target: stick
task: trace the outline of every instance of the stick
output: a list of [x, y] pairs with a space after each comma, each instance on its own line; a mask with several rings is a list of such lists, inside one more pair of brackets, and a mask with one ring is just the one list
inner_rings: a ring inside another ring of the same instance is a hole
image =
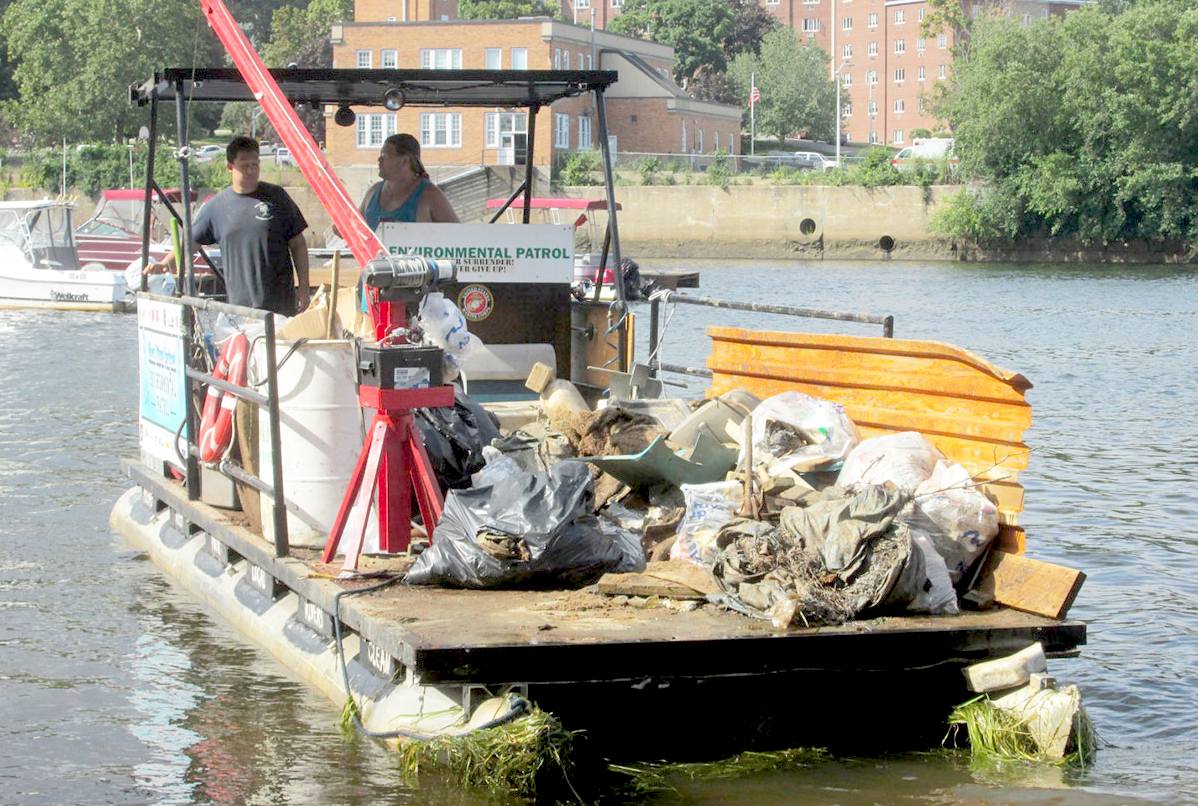
[[333, 339], [333, 325], [336, 314], [336, 306], [338, 290], [340, 265], [340, 250], [333, 252], [331, 274], [331, 285], [328, 302], [328, 311], [326, 327], [326, 339]]

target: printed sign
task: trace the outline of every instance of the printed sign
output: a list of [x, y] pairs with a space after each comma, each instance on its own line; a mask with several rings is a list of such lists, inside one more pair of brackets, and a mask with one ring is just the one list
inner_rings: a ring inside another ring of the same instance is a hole
[[486, 224], [419, 224], [386, 222], [380, 226], [380, 239], [392, 254], [421, 256], [429, 259], [454, 261], [458, 283], [571, 283], [574, 271], [573, 229], [567, 225], [542, 224], [516, 225]]
[[138, 302], [139, 386], [139, 442], [144, 454], [179, 465], [179, 458], [173, 442], [185, 418], [186, 408], [186, 388], [181, 305], [141, 297]]

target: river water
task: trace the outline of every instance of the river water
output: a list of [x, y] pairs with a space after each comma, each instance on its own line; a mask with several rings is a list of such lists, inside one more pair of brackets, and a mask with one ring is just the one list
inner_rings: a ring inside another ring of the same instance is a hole
[[[702, 270], [702, 294], [732, 299], [895, 315], [897, 336], [951, 341], [1031, 378], [1035, 423], [1025, 439], [1035, 449], [1025, 482], [1030, 555], [1086, 570], [1088, 578], [1070, 615], [1090, 622], [1089, 642], [1080, 658], [1049, 663], [1058, 680], [1077, 683], [1104, 742], [1093, 767], [1069, 771], [1019, 766], [982, 770], [946, 752], [826, 760], [811, 767], [725, 783], [685, 784], [661, 803], [1198, 803], [1198, 442], [1198, 270], [1172, 267], [1010, 266], [898, 263], [653, 263]], [[242, 641], [110, 532], [106, 521], [113, 501], [127, 486], [117, 460], [136, 451], [136, 338], [134, 317], [43, 312], [0, 312], [0, 803], [425, 803], [489, 801], [436, 780], [405, 789], [388, 752], [375, 743], [343, 740], [337, 728], [339, 708], [294, 680], [269, 656]], [[782, 330], [797, 325], [777, 318], [679, 306], [668, 327], [664, 361], [700, 365], [707, 354], [701, 329], [714, 321]], [[879, 329], [849, 325], [848, 332], [875, 334]]]

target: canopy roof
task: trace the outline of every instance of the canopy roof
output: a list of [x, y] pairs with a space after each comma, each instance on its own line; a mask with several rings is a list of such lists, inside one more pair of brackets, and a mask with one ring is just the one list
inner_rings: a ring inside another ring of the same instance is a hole
[[[403, 106], [518, 107], [543, 105], [596, 90], [604, 90], [618, 79], [616, 71], [514, 70], [306, 69], [274, 69], [270, 71], [285, 96], [294, 103], [380, 107], [384, 105], [384, 95], [393, 88], [403, 93]], [[236, 68], [171, 68], [156, 73], [152, 79], [130, 88], [130, 102], [145, 106], [153, 96], [161, 100], [175, 100], [179, 81], [183, 98], [193, 101], [256, 101]]]
[[[142, 201], [146, 198], [145, 188], [131, 189], [118, 188], [120, 189], [105, 189], [101, 191], [101, 199], [111, 201], [133, 200]], [[181, 190], [177, 188], [169, 188], [162, 191], [169, 201], [179, 201], [182, 197]], [[194, 201], [198, 196], [197, 191], [193, 190], [189, 194]]]
[[[590, 210], [607, 210], [607, 201], [603, 199], [566, 198], [555, 197], [531, 197], [529, 209], [567, 209]], [[496, 198], [488, 200], [486, 206], [491, 209], [503, 207], [508, 200]], [[509, 206], [516, 209], [523, 209], [523, 196], [517, 196]], [[617, 202], [615, 210], [622, 210], [621, 205]]]

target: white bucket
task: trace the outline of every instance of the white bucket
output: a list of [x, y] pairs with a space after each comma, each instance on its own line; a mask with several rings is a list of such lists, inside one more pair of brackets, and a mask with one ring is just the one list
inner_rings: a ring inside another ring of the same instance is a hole
[[[353, 342], [342, 340], [310, 340], [298, 347], [278, 370], [281, 454], [283, 459], [283, 485], [288, 506], [300, 509], [309, 521], [320, 526], [319, 531], [291, 512], [287, 512], [288, 537], [291, 546], [323, 547], [328, 537], [363, 443], [363, 421], [355, 386], [356, 376]], [[272, 458], [268, 409], [259, 410], [259, 476], [269, 481]], [[273, 497], [263, 494], [260, 499], [263, 532], [265, 539], [274, 542]], [[258, 341], [254, 352], [253, 377], [260, 381], [265, 378], [265, 341]], [[378, 550], [377, 517], [369, 517], [363, 551]], [[276, 360], [282, 360], [293, 343], [277, 341]]]

